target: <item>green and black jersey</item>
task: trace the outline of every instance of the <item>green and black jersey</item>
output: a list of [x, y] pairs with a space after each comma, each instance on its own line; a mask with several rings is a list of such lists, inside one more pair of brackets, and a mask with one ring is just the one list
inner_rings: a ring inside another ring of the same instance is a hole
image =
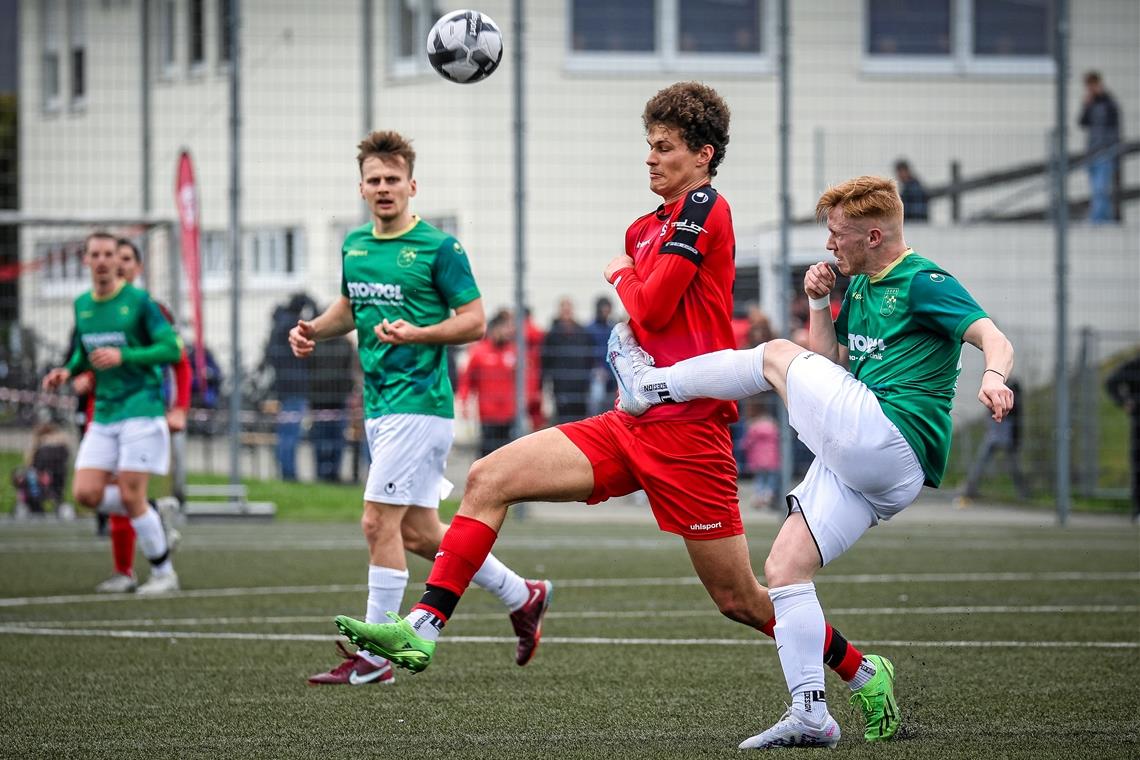
[[401, 319], [420, 327], [444, 322], [454, 310], [480, 297], [465, 250], [456, 239], [416, 217], [407, 229], [389, 236], [375, 234], [371, 222], [349, 232], [342, 247], [342, 294], [351, 301], [364, 377], [364, 408], [366, 418], [399, 413], [424, 414], [450, 418], [454, 416], [454, 396], [447, 370], [445, 346], [436, 344], [381, 344], [373, 329], [385, 319], [391, 322]]
[[929, 260], [909, 251], [873, 277], [858, 275], [851, 280], [834, 326], [839, 344], [848, 348], [850, 372], [874, 393], [887, 417], [897, 426], [914, 451], [925, 473], [927, 484], [938, 487], [944, 474], [950, 450], [952, 427], [950, 412], [959, 373], [962, 335], [974, 321], [988, 316], [955, 278]]
[[[76, 346], [66, 366], [73, 376], [87, 370], [94, 370], [96, 376], [94, 422], [107, 424], [131, 418], [163, 416], [166, 410], [162, 386], [162, 366], [180, 360], [182, 348], [180, 340], [156, 303], [146, 291], [123, 282], [113, 293], [105, 297], [98, 297], [90, 290], [75, 299]], [[88, 361], [90, 352], [103, 347], [119, 348], [122, 359], [121, 365], [102, 370], [94, 369]]]

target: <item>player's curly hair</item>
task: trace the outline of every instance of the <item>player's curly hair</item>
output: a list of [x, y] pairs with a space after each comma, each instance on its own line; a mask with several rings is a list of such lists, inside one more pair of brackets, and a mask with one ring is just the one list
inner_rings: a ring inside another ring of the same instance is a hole
[[376, 131], [371, 133], [358, 144], [358, 165], [362, 172], [364, 161], [370, 157], [387, 157], [398, 156], [404, 159], [408, 168], [408, 175], [410, 179], [414, 174], [414, 164], [416, 155], [409, 139], [394, 131]]
[[714, 89], [698, 82], [691, 81], [676, 83], [659, 91], [647, 102], [643, 115], [643, 124], [647, 132], [654, 125], [662, 125], [679, 130], [688, 148], [695, 152], [705, 145], [711, 145], [715, 152], [709, 163], [709, 177], [716, 175], [718, 167], [723, 160], [729, 139], [730, 110], [721, 96]]
[[895, 180], [879, 176], [865, 175], [848, 180], [825, 191], [818, 200], [816, 208], [816, 219], [824, 223], [833, 209], [837, 207], [841, 209], [846, 217], [851, 219], [870, 217], [901, 221], [903, 217], [903, 206]]

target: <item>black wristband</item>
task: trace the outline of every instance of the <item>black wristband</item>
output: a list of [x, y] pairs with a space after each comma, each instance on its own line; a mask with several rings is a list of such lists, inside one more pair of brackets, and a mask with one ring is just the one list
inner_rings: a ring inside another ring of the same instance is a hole
[[986, 368], [983, 373], [984, 374], [987, 372], [992, 372], [999, 375], [1004, 381], [1007, 377], [999, 371], [995, 369]]

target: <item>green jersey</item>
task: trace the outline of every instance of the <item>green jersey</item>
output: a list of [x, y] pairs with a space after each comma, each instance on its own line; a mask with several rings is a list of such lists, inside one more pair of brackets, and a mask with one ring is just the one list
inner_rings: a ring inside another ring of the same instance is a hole
[[949, 454], [952, 429], [950, 412], [959, 373], [962, 337], [970, 324], [987, 315], [958, 281], [931, 261], [909, 251], [872, 278], [861, 274], [851, 279], [835, 324], [837, 342], [848, 347], [850, 371], [875, 394], [886, 416], [895, 424], [915, 453], [925, 473], [927, 484], [937, 487], [943, 478]]
[[342, 294], [351, 301], [364, 377], [364, 408], [366, 418], [399, 413], [424, 414], [450, 418], [454, 416], [454, 396], [447, 370], [446, 346], [435, 344], [388, 345], [380, 342], [373, 329], [386, 319], [390, 322], [400, 319], [419, 327], [436, 324], [450, 317], [451, 310], [481, 297], [465, 251], [457, 240], [416, 217], [409, 228], [389, 236], [377, 235], [370, 223], [349, 232], [342, 246]]
[[94, 422], [106, 424], [137, 417], [162, 417], [166, 409], [163, 395], [161, 366], [179, 361], [182, 349], [180, 339], [147, 292], [125, 282], [109, 296], [99, 297], [89, 290], [75, 300], [76, 345], [66, 367], [73, 375], [93, 368], [87, 357], [97, 348], [112, 347], [120, 349], [122, 361], [120, 365], [102, 370], [96, 369]]

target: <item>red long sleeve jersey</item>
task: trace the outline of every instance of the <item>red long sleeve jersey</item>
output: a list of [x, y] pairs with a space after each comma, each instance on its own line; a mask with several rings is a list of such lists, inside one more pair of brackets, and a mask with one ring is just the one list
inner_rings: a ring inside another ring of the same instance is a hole
[[[736, 347], [731, 323], [735, 272], [735, 239], [729, 205], [710, 185], [686, 193], [682, 198], [636, 220], [626, 231], [625, 251], [634, 261], [634, 267], [616, 273], [614, 286], [630, 318], [630, 325], [637, 340], [655, 359], [657, 367], [665, 367], [692, 356]], [[637, 419], [641, 422], [720, 419], [727, 423], [737, 420], [736, 402], [701, 399], [683, 403], [658, 405]]]

